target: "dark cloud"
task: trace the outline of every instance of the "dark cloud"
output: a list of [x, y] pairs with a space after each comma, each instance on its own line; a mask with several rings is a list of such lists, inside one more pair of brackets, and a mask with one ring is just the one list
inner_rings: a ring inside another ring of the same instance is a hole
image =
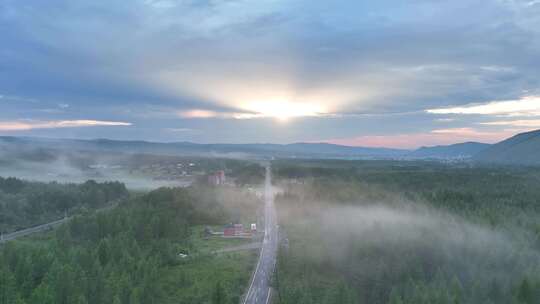
[[[537, 72], [540, 67], [540, 5], [537, 1], [481, 0], [436, 1], [418, 0], [397, 3], [393, 1], [244, 1], [190, 0], [86, 1], [27, 1], [5, 0], [0, 3], [0, 93], [0, 120], [29, 119], [89, 119], [133, 122], [133, 126], [120, 129], [101, 127], [97, 128], [30, 131], [32, 135], [96, 137], [108, 136], [164, 140], [169, 138], [205, 141], [294, 141], [390, 134], [398, 132], [427, 132], [440, 127], [439, 117], [423, 112], [430, 109], [539, 95], [540, 79]], [[175, 115], [179, 111], [193, 109], [230, 113], [257, 112], [249, 103], [259, 98], [271, 101], [281, 98], [296, 103], [314, 104], [333, 115], [292, 119], [285, 129], [271, 118], [237, 120], [230, 118], [186, 119]], [[486, 117], [454, 117], [453, 127], [470, 127]], [[199, 130], [192, 135], [187, 132], [168, 132], [174, 130]]]

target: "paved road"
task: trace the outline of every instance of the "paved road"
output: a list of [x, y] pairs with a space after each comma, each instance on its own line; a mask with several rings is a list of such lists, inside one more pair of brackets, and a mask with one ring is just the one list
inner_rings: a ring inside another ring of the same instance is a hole
[[37, 226], [17, 231], [8, 234], [2, 235], [0, 240], [0, 244], [17, 238], [26, 236], [35, 233], [47, 230], [47, 229], [51, 229], [63, 223], [70, 218], [62, 218], [64, 219], [57, 220], [52, 222]]
[[[47, 230], [56, 227], [72, 218], [70, 217], [66, 217], [61, 219], [44, 224], [32, 227], [6, 234], [1, 235], [0, 240], [0, 244], [22, 237]], [[101, 212], [109, 210], [114, 208], [119, 204], [114, 203], [109, 205], [102, 208], [96, 210], [96, 212]]]
[[263, 243], [258, 262], [247, 293], [243, 303], [246, 304], [264, 304], [269, 303], [271, 293], [270, 288], [270, 284], [276, 261], [278, 242], [277, 223], [271, 181], [271, 172], [269, 164], [266, 168], [265, 191], [265, 231]]

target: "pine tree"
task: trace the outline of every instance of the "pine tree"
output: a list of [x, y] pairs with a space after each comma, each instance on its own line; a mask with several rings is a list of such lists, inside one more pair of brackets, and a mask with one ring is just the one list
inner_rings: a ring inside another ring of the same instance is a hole
[[18, 297], [16, 288], [15, 279], [12, 273], [5, 266], [0, 268], [0, 304], [10, 304], [15, 303]]
[[389, 304], [404, 304], [404, 302], [402, 298], [397, 291], [397, 290], [393, 288], [390, 294], [389, 300]]
[[226, 303], [226, 298], [225, 291], [220, 281], [218, 281], [215, 286], [212, 296], [212, 304], [222, 304]]
[[109, 259], [109, 249], [108, 242], [106, 239], [102, 239], [104, 240], [101, 240], [98, 246], [98, 256], [100, 264], [103, 267], [108, 263]]
[[129, 303], [132, 304], [142, 304], [140, 294], [140, 289], [138, 288], [134, 288], [131, 293], [130, 295], [130, 299]]
[[493, 279], [490, 283], [488, 293], [488, 298], [494, 303], [499, 303], [501, 300], [503, 295], [502, 292], [501, 287], [497, 280], [495, 279]]
[[115, 296], [114, 297], [112, 303], [113, 304], [122, 304], [122, 303], [119, 296], [117, 295]]
[[452, 300], [452, 304], [458, 304], [462, 302], [463, 294], [463, 288], [460, 281], [457, 277], [454, 276], [451, 282], [451, 286], [450, 289]]
[[333, 296], [332, 303], [350, 303], [351, 301], [348, 288], [347, 287], [344, 282], [340, 282], [334, 287], [335, 291], [333, 292]]
[[526, 278], [524, 279], [523, 279], [519, 287], [517, 297], [520, 303], [527, 304], [533, 304], [534, 298], [533, 292], [528, 279]]
[[54, 304], [54, 297], [52, 293], [52, 291], [49, 287], [45, 282], [42, 282], [37, 288], [33, 290], [32, 295], [31, 293], [29, 304]]
[[[86, 298], [87, 297], [85, 297], [81, 295], [77, 297], [77, 302], [76, 300], [75, 304], [88, 304], [88, 302]], [[116, 304], [115, 302], [114, 304]]]

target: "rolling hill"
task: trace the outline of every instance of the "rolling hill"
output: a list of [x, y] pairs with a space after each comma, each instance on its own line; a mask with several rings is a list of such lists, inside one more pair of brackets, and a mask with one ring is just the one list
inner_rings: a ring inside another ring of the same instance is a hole
[[516, 164], [521, 165], [540, 165], [540, 130], [527, 132], [518, 134], [510, 138], [493, 145], [477, 154], [473, 159], [480, 162], [491, 163]]
[[141, 141], [126, 141], [103, 139], [90, 140], [34, 138], [30, 137], [0, 137], [0, 152], [16, 154], [24, 153], [30, 155], [38, 154], [40, 155], [49, 154], [53, 151], [94, 151], [128, 153], [143, 153], [167, 155], [188, 155], [218, 157], [270, 157], [343, 158], [387, 159], [400, 157], [410, 152], [409, 150], [382, 148], [358, 147], [345, 146], [323, 143], [266, 144], [262, 143], [248, 144], [201, 144], [189, 142], [180, 142], [164, 143]]
[[460, 159], [471, 159], [478, 162], [512, 164], [540, 164], [540, 130], [522, 133], [494, 145], [475, 142], [467, 142], [443, 146], [423, 147], [416, 150], [405, 150], [399, 149], [345, 146], [325, 143], [303, 143], [281, 144], [258, 143], [246, 144], [201, 144], [189, 142], [177, 142], [165, 143], [141, 141], [127, 141], [103, 139], [88, 140], [72, 139], [54, 139], [44, 138], [0, 136], [0, 162], [7, 161], [13, 157], [27, 160], [42, 161], [54, 159], [58, 152], [66, 152], [75, 153], [79, 151], [96, 152], [190, 156], [222, 157], [233, 158], [266, 158], [270, 157], [287, 158], [330, 158], [353, 159], [392, 159], [413, 160], [430, 159], [435, 160]]
[[418, 149], [407, 155], [409, 157], [422, 159], [429, 158], [431, 159], [470, 158], [491, 146], [489, 144], [474, 142], [464, 142], [466, 143], [461, 143], [449, 145], [445, 145], [429, 147], [422, 147]]

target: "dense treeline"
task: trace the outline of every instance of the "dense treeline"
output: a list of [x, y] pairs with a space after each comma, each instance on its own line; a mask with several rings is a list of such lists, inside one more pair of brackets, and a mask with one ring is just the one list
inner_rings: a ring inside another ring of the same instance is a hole
[[235, 178], [235, 183], [238, 185], [255, 185], [262, 184], [264, 180], [265, 176], [265, 168], [257, 164], [246, 164], [246, 165], [236, 168], [236, 170], [232, 172], [232, 177]]
[[[226, 274], [213, 273], [212, 277], [199, 282], [196, 276], [181, 267], [187, 261], [178, 257], [178, 253], [194, 254], [190, 239], [193, 225], [225, 223], [237, 214], [226, 205], [223, 200], [247, 200], [241, 194], [222, 197], [212, 188], [201, 189], [189, 188], [162, 188], [139, 197], [124, 201], [117, 208], [103, 212], [98, 212], [76, 217], [56, 230], [52, 239], [41, 244], [39, 240], [7, 243], [0, 251], [0, 303], [54, 304], [93, 303], [135, 304], [142, 303], [209, 303], [213, 295], [219, 303], [233, 303], [237, 301], [245, 283], [242, 279], [248, 271], [236, 273], [234, 269], [228, 275], [231, 280], [222, 282], [221, 278]], [[203, 256], [192, 259], [202, 274], [212, 262]], [[191, 292], [179, 293], [175, 291], [190, 288]], [[242, 212], [255, 212], [245, 207]]]
[[[416, 202], [420, 201], [461, 215], [471, 219], [493, 225], [507, 225], [512, 224], [527, 225], [527, 229], [540, 233], [540, 223], [528, 215], [540, 213], [540, 186], [540, 169], [521, 167], [464, 167], [448, 166], [435, 163], [411, 162], [323, 161], [311, 161], [292, 166], [289, 162], [284, 162], [276, 166], [274, 173], [281, 178], [288, 179], [311, 180], [314, 184], [308, 194], [312, 199], [322, 201], [354, 202], [359, 195], [369, 195], [372, 200], [383, 199], [390, 194], [398, 194]], [[327, 191], [329, 186], [334, 191]]]
[[278, 277], [281, 303], [389, 303], [393, 304], [442, 303], [540, 303], [540, 170], [533, 168], [482, 168], [457, 167], [422, 163], [330, 162], [282, 163], [275, 167], [275, 175], [281, 178], [285, 192], [277, 198], [280, 224], [290, 241], [289, 249], [281, 249], [278, 267]]
[[0, 230], [4, 233], [52, 221], [63, 217], [66, 213], [70, 215], [86, 209], [95, 209], [104, 207], [112, 202], [128, 197], [128, 192], [123, 184], [119, 182], [110, 182], [98, 183], [91, 180], [81, 184], [70, 184], [50, 183], [30, 182], [11, 177], [5, 178], [0, 177]]

